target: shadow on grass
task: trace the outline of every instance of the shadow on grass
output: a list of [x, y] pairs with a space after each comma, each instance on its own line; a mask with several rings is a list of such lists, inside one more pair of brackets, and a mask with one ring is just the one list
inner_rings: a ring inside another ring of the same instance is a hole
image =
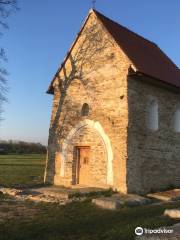
[[[165, 217], [161, 217], [165, 208], [169, 208], [176, 207], [171, 205], [155, 206], [125, 207], [117, 211], [103, 210], [95, 207], [88, 201], [81, 203], [72, 203], [65, 206], [60, 206], [56, 204], [40, 204], [36, 205], [37, 210], [41, 212], [41, 214], [37, 214], [33, 219], [27, 222], [23, 220], [23, 215], [19, 222], [7, 222], [0, 225], [0, 235], [2, 240], [43, 240], [41, 239], [50, 240], [102, 240], [129, 240], [134, 239], [134, 229], [138, 226], [140, 226], [153, 229], [159, 227], [173, 224], [175, 221]], [[180, 203], [175, 205], [180, 207]], [[28, 204], [34, 204], [29, 202]]]

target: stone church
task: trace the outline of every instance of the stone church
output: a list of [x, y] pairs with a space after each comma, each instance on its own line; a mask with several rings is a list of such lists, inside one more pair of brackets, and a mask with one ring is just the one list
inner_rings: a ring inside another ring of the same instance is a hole
[[112, 188], [125, 193], [139, 193], [144, 194], [148, 192], [175, 187], [180, 187], [180, 70], [156, 44], [120, 25], [95, 10], [90, 11], [81, 29], [49, 86], [47, 93], [54, 95], [49, 135], [48, 149], [44, 181], [57, 185], [70, 186], [75, 185], [106, 188]]

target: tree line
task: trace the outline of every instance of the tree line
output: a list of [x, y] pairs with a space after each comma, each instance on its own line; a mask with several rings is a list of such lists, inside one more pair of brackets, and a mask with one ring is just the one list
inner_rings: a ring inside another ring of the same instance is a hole
[[45, 146], [40, 143], [35, 143], [19, 141], [14, 141], [10, 140], [8, 141], [0, 141], [0, 154], [45, 154], [46, 152], [46, 146]]

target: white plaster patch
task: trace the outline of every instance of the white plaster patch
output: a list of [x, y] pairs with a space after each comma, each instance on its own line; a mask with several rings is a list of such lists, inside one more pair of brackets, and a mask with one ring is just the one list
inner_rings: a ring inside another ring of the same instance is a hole
[[102, 140], [104, 144], [107, 156], [107, 184], [112, 185], [113, 185], [113, 154], [111, 144], [108, 136], [107, 135], [99, 122], [94, 121], [87, 119], [86, 119], [77, 124], [70, 132], [64, 142], [62, 147], [61, 158], [61, 167], [60, 176], [63, 177], [65, 176], [65, 163], [67, 147], [70, 141], [73, 137], [81, 128], [88, 127], [92, 128], [95, 130]]

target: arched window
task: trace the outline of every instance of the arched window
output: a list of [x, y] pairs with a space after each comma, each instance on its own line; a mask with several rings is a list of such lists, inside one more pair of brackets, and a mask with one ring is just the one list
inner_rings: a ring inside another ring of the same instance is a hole
[[81, 110], [81, 116], [88, 116], [89, 114], [89, 105], [86, 103], [84, 103]]
[[149, 100], [149, 102], [147, 108], [147, 126], [150, 130], [154, 130], [154, 131], [158, 130], [159, 121], [158, 116], [158, 102], [156, 98], [152, 97]]
[[180, 132], [180, 107], [178, 107], [175, 112], [173, 118], [173, 128], [175, 132]]

